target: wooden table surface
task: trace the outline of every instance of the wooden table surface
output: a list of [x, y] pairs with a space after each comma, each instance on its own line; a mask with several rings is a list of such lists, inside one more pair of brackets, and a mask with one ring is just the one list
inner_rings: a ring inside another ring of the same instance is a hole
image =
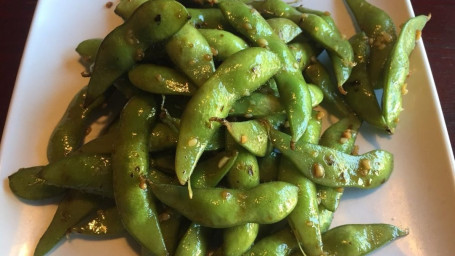
[[[451, 142], [453, 149], [455, 144], [455, 25], [455, 3], [451, 0], [435, 0], [431, 1], [423, 0], [411, 0], [414, 8], [415, 13], [422, 14], [432, 13], [432, 18], [425, 28], [423, 36], [425, 46], [432, 70], [440, 100]], [[7, 112], [23, 50], [37, 1], [38, 0], [26, 0], [16, 1], [0, 0], [0, 33], [1, 37], [0, 44], [0, 134], [2, 134]]]

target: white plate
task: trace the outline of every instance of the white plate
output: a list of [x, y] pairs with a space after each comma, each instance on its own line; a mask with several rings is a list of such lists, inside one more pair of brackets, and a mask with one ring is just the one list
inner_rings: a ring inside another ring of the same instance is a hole
[[[15, 88], [1, 147], [0, 164], [0, 176], [3, 182], [3, 188], [0, 194], [0, 255], [32, 255], [35, 246], [51, 219], [56, 206], [21, 201], [12, 194], [7, 183], [7, 176], [22, 167], [46, 164], [46, 144], [51, 132], [72, 97], [88, 81], [79, 75], [83, 69], [74, 50], [77, 44], [84, 39], [103, 36], [122, 21], [113, 14], [113, 8], [109, 9], [105, 7], [106, 0], [83, 0], [73, 1], [39, 0]], [[374, 135], [368, 127], [362, 128], [362, 135], [358, 141], [362, 153], [379, 147], [391, 151], [395, 157], [395, 169], [390, 180], [379, 188], [371, 191], [347, 190], [332, 226], [349, 223], [389, 223], [410, 229], [410, 234], [377, 251], [374, 255], [453, 255], [455, 251], [453, 239], [455, 232], [455, 222], [453, 216], [455, 209], [454, 166], [453, 156], [434, 83], [423, 45], [420, 40], [411, 58], [411, 76], [408, 80], [409, 93], [404, 97], [404, 111], [395, 135], [391, 136]], [[52, 251], [51, 255], [134, 255], [138, 252], [127, 239], [101, 241], [88, 240], [80, 237], [71, 237]], [[312, 8], [330, 11], [344, 34], [350, 37], [354, 32], [354, 26], [342, 0], [302, 0], [302, 4]], [[397, 24], [402, 24], [413, 12], [409, 1], [382, 1], [376, 0], [371, 2], [385, 9]]]

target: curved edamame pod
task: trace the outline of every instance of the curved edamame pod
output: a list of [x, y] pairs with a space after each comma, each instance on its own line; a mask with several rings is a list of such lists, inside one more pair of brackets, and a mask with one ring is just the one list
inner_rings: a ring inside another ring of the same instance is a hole
[[267, 48], [276, 53], [284, 67], [274, 77], [277, 83], [281, 101], [286, 110], [288, 117], [292, 138], [292, 143], [298, 140], [304, 132], [311, 116], [311, 105], [312, 101], [310, 92], [301, 72], [298, 68], [299, 66], [287, 45], [281, 41], [277, 34], [275, 34], [270, 26], [264, 18], [255, 10], [240, 1], [234, 0], [230, 1], [222, 1], [219, 6], [225, 17], [235, 29], [254, 43], [259, 46]]
[[71, 232], [86, 235], [94, 236], [98, 237], [102, 236], [115, 237], [122, 235], [126, 232], [117, 209], [114, 205], [110, 207], [108, 207], [96, 210], [96, 212], [80, 222], [71, 228]]
[[302, 31], [300, 27], [292, 21], [286, 18], [269, 18], [271, 19], [267, 19], [267, 22], [275, 33], [277, 34], [282, 41], [286, 44], [290, 42], [300, 34], [302, 33]]
[[105, 98], [101, 97], [97, 99], [91, 104], [84, 108], [84, 103], [86, 101], [88, 87], [83, 87], [74, 97], [68, 106], [64, 114], [52, 132], [47, 148], [47, 156], [49, 163], [65, 157], [82, 146], [84, 139], [87, 134], [87, 130], [94, 118], [95, 112], [101, 107], [105, 100]]
[[265, 255], [285, 256], [290, 255], [293, 251], [298, 250], [299, 247], [296, 239], [292, 231], [289, 227], [285, 227], [285, 228], [275, 233], [263, 238], [253, 245], [247, 252], [242, 255], [246, 256]]
[[149, 171], [148, 138], [152, 124], [156, 115], [156, 107], [153, 98], [142, 96], [137, 96], [130, 99], [122, 111], [119, 122], [119, 134], [112, 157], [114, 196], [119, 213], [126, 229], [138, 242], [156, 255], [167, 255], [167, 251], [165, 245], [161, 232], [156, 208], [152, 194], [148, 191], [146, 180]]
[[195, 223], [192, 223], [181, 239], [176, 249], [175, 256], [203, 256], [207, 255], [209, 245], [208, 238], [209, 232], [208, 228]]
[[[173, 185], [152, 183], [150, 186], [155, 196], [163, 203], [175, 209], [190, 220], [206, 227], [223, 228], [236, 226], [247, 223], [251, 223], [268, 224], [277, 222], [285, 218], [294, 208], [297, 202], [297, 196], [298, 188], [288, 183], [287, 182], [270, 182], [261, 184], [251, 189], [246, 190], [221, 188], [193, 188], [193, 196], [190, 200], [188, 196], [188, 191], [186, 187]], [[245, 208], [246, 204], [250, 207]]]
[[198, 88], [185, 76], [172, 68], [151, 64], [142, 64], [136, 66], [129, 71], [128, 76], [132, 84], [145, 91], [157, 94], [170, 95], [192, 95]]
[[384, 77], [384, 87], [382, 102], [382, 112], [389, 131], [392, 134], [399, 120], [399, 116], [402, 110], [402, 95], [407, 92], [405, 80], [409, 73], [409, 57], [415, 46], [416, 40], [420, 38], [421, 31], [424, 27], [430, 16], [421, 15], [410, 19], [404, 24], [396, 43], [392, 49], [390, 57], [385, 66]]
[[191, 177], [191, 185], [196, 188], [200, 188], [215, 187], [225, 176], [229, 171], [234, 164], [238, 156], [238, 151], [223, 151], [210, 158], [200, 162], [196, 166], [192, 176]]
[[360, 29], [365, 32], [371, 42], [370, 41], [371, 52], [368, 64], [368, 75], [371, 84], [374, 89], [378, 89], [382, 88], [383, 83], [382, 83], [385, 65], [389, 57], [393, 47], [397, 39], [396, 28], [394, 23], [390, 16], [386, 12], [379, 8], [364, 0], [346, 0], [346, 2], [353, 13]]
[[312, 83], [319, 86], [323, 93], [322, 105], [328, 109], [333, 113], [338, 116], [342, 117], [346, 116], [351, 115], [352, 111], [351, 109], [344, 99], [341, 94], [337, 89], [337, 86], [333, 82], [328, 72], [324, 66], [320, 62], [316, 61], [307, 66], [305, 70], [304, 69], [304, 74], [307, 80]]
[[44, 179], [47, 183], [58, 187], [69, 188], [106, 197], [113, 197], [112, 178], [111, 157], [107, 155], [84, 153], [72, 155], [51, 163], [44, 167], [39, 174], [40, 178]]
[[69, 191], [61, 201], [53, 218], [49, 226], [40, 239], [36, 247], [33, 255], [38, 256], [44, 255], [48, 252], [66, 235], [69, 230], [96, 209], [102, 200], [97, 196], [86, 194], [76, 191]]
[[135, 12], [138, 7], [149, 0], [120, 0], [120, 2], [119, 2], [114, 10], [115, 14], [116, 14], [125, 20], [126, 20]]
[[209, 45], [204, 36], [200, 33], [198, 29], [187, 23], [175, 34], [167, 41], [165, 48], [169, 57], [176, 66], [184, 73], [199, 87], [214, 73], [215, 69], [213, 58], [213, 54]]
[[324, 245], [324, 249], [329, 255], [350, 256], [356, 256], [365, 255], [400, 237], [407, 235], [409, 233], [392, 225], [386, 224], [350, 224], [337, 227], [329, 230], [322, 235]]
[[272, 94], [268, 94], [256, 92], [253, 92], [251, 95], [240, 98], [233, 106], [229, 112], [229, 116], [242, 116], [246, 118], [254, 118], [266, 116], [275, 113], [284, 113], [284, 109], [280, 102], [278, 97], [277, 97]]
[[220, 126], [219, 122], [212, 122], [211, 119], [216, 118], [225, 118], [235, 101], [255, 90], [277, 72], [281, 66], [279, 60], [273, 52], [260, 48], [248, 48], [233, 55], [221, 64], [215, 73], [196, 93], [189, 102], [182, 116], [179, 138], [176, 153], [176, 173], [181, 184], [185, 184], [189, 178], [197, 162], [207, 145], [209, 140]]
[[371, 85], [367, 71], [367, 67], [370, 54], [370, 48], [368, 42], [368, 38], [364, 33], [360, 33], [353, 36], [350, 40], [350, 42], [353, 48], [357, 64], [353, 69], [350, 77], [344, 86], [347, 93], [345, 96], [345, 100], [353, 110], [359, 117], [361, 119], [385, 131], [387, 127], [383, 116], [375, 93]]
[[96, 58], [93, 70], [88, 86], [86, 105], [105, 92], [117, 78], [130, 69], [136, 62], [144, 57], [144, 53], [150, 44], [163, 40], [171, 36], [178, 31], [187, 21], [189, 16], [185, 8], [179, 2], [168, 0], [158, 0], [154, 1], [148, 1], [138, 7], [132, 16], [121, 25], [108, 34], [100, 45]]
[[102, 39], [98, 38], [94, 38], [92, 39], [88, 39], [83, 41], [79, 43], [75, 50], [79, 55], [81, 57], [81, 61], [86, 67], [88, 71], [94, 62], [97, 53], [100, 45], [101, 45], [102, 41]]
[[224, 30], [214, 29], [199, 29], [199, 32], [204, 36], [211, 48], [213, 56], [216, 60], [223, 61], [235, 53], [247, 48], [248, 44], [241, 38], [229, 32]]
[[330, 187], [354, 187], [367, 189], [376, 187], [384, 183], [390, 176], [393, 169], [393, 155], [387, 151], [381, 150], [374, 150], [361, 155], [355, 156], [349, 155], [342, 152], [318, 145], [306, 143], [297, 143], [294, 150], [290, 149], [288, 143], [290, 140], [290, 136], [271, 128], [270, 133], [270, 138], [274, 146], [286, 157], [291, 160], [302, 173], [309, 179], [316, 183]]
[[43, 179], [39, 177], [39, 174], [44, 167], [45, 166], [33, 166], [35, 167], [22, 168], [13, 174], [8, 177], [9, 186], [12, 192], [17, 196], [24, 199], [31, 200], [39, 200], [51, 198], [64, 194], [65, 190], [61, 188], [50, 185]]
[[199, 29], [213, 29], [229, 31], [232, 30], [231, 26], [226, 20], [221, 12], [221, 10], [217, 8], [201, 8], [203, 9], [195, 8], [188, 8], [187, 10], [191, 18], [188, 23]]

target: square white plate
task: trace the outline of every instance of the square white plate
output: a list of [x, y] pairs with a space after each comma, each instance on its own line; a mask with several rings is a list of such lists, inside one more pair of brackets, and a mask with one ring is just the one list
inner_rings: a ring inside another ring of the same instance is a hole
[[[75, 93], [89, 81], [79, 75], [83, 69], [74, 50], [78, 43], [85, 39], [104, 36], [122, 21], [113, 13], [113, 8], [105, 8], [106, 0], [82, 0], [74, 1], [40, 0], [36, 10], [16, 84], [2, 141], [0, 160], [0, 176], [4, 186], [0, 195], [0, 255], [32, 255], [35, 246], [53, 216], [56, 206], [21, 201], [12, 194], [8, 186], [7, 177], [22, 167], [46, 164], [46, 144], [53, 128], [62, 115], [67, 105]], [[404, 110], [395, 136], [375, 135], [367, 125], [363, 127], [358, 142], [362, 153], [379, 147], [392, 152], [395, 157], [395, 169], [390, 180], [381, 187], [371, 191], [347, 190], [336, 215], [332, 226], [350, 223], [390, 223], [410, 230], [410, 234], [377, 251], [372, 255], [454, 255], [455, 247], [453, 240], [455, 233], [455, 222], [453, 218], [455, 209], [454, 160], [434, 83], [422, 41], [419, 41], [411, 57], [411, 75], [408, 81], [409, 92], [404, 98]], [[51, 255], [136, 255], [137, 249], [126, 239], [98, 241], [72, 236], [53, 250]], [[354, 34], [354, 25], [342, 0], [301, 0], [302, 4], [310, 8], [330, 11], [341, 31], [348, 37]], [[394, 1], [374, 0], [370, 2], [386, 10], [397, 24], [401, 24], [414, 14], [409, 0]]]

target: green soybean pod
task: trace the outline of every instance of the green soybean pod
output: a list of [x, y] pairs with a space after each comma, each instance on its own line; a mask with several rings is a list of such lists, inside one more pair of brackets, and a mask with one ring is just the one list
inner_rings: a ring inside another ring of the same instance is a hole
[[371, 80], [367, 72], [367, 67], [370, 54], [370, 47], [368, 41], [369, 40], [364, 33], [358, 33], [349, 40], [353, 48], [355, 57], [357, 64], [353, 69], [350, 77], [345, 84], [344, 87], [347, 93], [345, 96], [345, 100], [357, 115], [363, 120], [383, 130], [386, 130], [386, 126], [384, 118], [375, 93], [370, 82]]
[[274, 77], [277, 83], [281, 101], [286, 110], [288, 116], [290, 128], [292, 136], [292, 143], [298, 140], [304, 132], [311, 116], [311, 105], [312, 101], [310, 92], [301, 72], [298, 68], [299, 66], [287, 45], [281, 41], [277, 34], [275, 34], [270, 26], [264, 18], [254, 9], [240, 1], [222, 1], [219, 6], [226, 18], [236, 30], [256, 45], [267, 48], [276, 53], [284, 67]]
[[213, 58], [213, 54], [208, 43], [202, 34], [193, 26], [187, 23], [175, 34], [167, 41], [165, 48], [169, 57], [176, 66], [184, 73], [199, 87], [214, 73], [215, 69]]
[[[188, 191], [186, 187], [173, 185], [152, 183], [150, 186], [155, 196], [163, 203], [173, 208], [192, 221], [207, 227], [220, 228], [232, 227], [247, 223], [251, 223], [268, 224], [275, 223], [285, 218], [294, 208], [297, 202], [297, 198], [298, 188], [290, 183], [276, 181], [274, 182], [263, 183], [253, 188], [247, 190], [243, 189], [213, 188], [193, 188], [193, 194], [192, 198], [188, 197]], [[243, 205], [250, 205], [246, 209]]]
[[100, 45], [101, 45], [102, 39], [98, 38], [91, 38], [93, 39], [88, 39], [83, 41], [79, 43], [75, 50], [79, 54], [81, 58], [81, 62], [89, 67], [93, 64]]
[[69, 188], [82, 191], [87, 193], [96, 194], [105, 197], [113, 198], [112, 177], [111, 157], [109, 155], [97, 154], [81, 153], [72, 155], [49, 164], [43, 168], [39, 174], [39, 177], [45, 180], [49, 184], [59, 187], [65, 188]]
[[192, 223], [181, 239], [176, 250], [175, 255], [178, 256], [203, 256], [207, 255], [209, 243], [209, 232], [208, 228], [195, 223]]
[[65, 190], [61, 188], [50, 185], [43, 179], [39, 177], [39, 174], [44, 167], [45, 166], [33, 166], [35, 167], [22, 168], [8, 177], [9, 186], [12, 192], [17, 196], [23, 199], [30, 200], [39, 200], [51, 198], [64, 194]]
[[188, 23], [199, 29], [214, 29], [221, 30], [230, 31], [232, 30], [231, 26], [224, 17], [220, 9], [216, 8], [188, 8], [187, 10], [191, 18]]
[[198, 160], [204, 151], [210, 139], [220, 127], [219, 123], [210, 121], [213, 118], [226, 118], [233, 104], [241, 97], [250, 93], [255, 90], [277, 72], [281, 65], [275, 54], [265, 49], [255, 47], [243, 50], [233, 55], [221, 64], [215, 73], [196, 93], [189, 102], [183, 113], [176, 153], [176, 174], [182, 184], [185, 184], [191, 175]]
[[309, 179], [318, 184], [330, 187], [354, 187], [366, 189], [379, 186], [385, 182], [390, 176], [393, 169], [393, 155], [387, 151], [381, 150], [375, 150], [356, 156], [349, 155], [330, 148], [308, 143], [297, 143], [294, 150], [289, 148], [290, 136], [271, 128], [270, 133], [270, 138], [274, 146], [286, 157], [291, 160], [302, 173]]
[[303, 33], [301, 29], [297, 24], [290, 20], [286, 18], [269, 18], [271, 19], [267, 19], [267, 23], [270, 25], [273, 30], [279, 37], [286, 44], [290, 42], [300, 34]]
[[269, 146], [267, 130], [261, 123], [261, 121], [257, 120], [248, 120], [250, 121], [238, 122], [231, 122], [226, 124], [228, 132], [232, 137], [235, 142], [249, 152], [256, 156], [261, 157], [265, 156], [268, 150], [268, 146]]
[[329, 255], [350, 256], [356, 256], [365, 255], [400, 237], [402, 237], [408, 234], [408, 232], [400, 229], [392, 225], [386, 224], [351, 224], [347, 225], [344, 225], [331, 229], [324, 233], [322, 237], [324, 245], [324, 249]]
[[49, 163], [65, 157], [82, 146], [84, 139], [87, 134], [87, 130], [96, 115], [96, 111], [104, 103], [105, 99], [103, 96], [97, 99], [91, 104], [86, 107], [84, 105], [87, 95], [88, 87], [83, 87], [73, 98], [69, 104], [65, 112], [54, 129], [49, 139], [49, 142], [47, 148], [47, 156]]
[[319, 53], [315, 46], [309, 42], [303, 41], [304, 40], [299, 40], [294, 42], [292, 42], [288, 44], [288, 46], [295, 58], [298, 63], [299, 67], [299, 69], [303, 71], [309, 65], [310, 65], [312, 59], [315, 59]]
[[329, 73], [325, 67], [319, 62], [315, 61], [308, 65], [304, 71], [304, 75], [307, 80], [311, 83], [319, 86], [323, 93], [322, 106], [326, 107], [329, 111], [340, 117], [351, 115], [352, 111], [351, 109], [338, 90], [336, 85], [332, 80]]
[[364, 31], [370, 40], [371, 50], [368, 66], [368, 76], [370, 79], [371, 84], [374, 89], [378, 89], [382, 88], [383, 83], [382, 83], [385, 66], [394, 45], [397, 39], [396, 27], [392, 19], [385, 11], [370, 3], [364, 0], [347, 0], [346, 2], [353, 13], [358, 26], [363, 31]]
[[253, 92], [251, 95], [243, 97], [234, 104], [229, 112], [229, 116], [242, 116], [246, 118], [254, 118], [263, 117], [275, 113], [284, 113], [284, 108], [280, 102], [279, 97], [275, 96], [272, 94], [268, 94], [257, 92]]
[[119, 2], [114, 10], [115, 14], [116, 14], [125, 20], [127, 20], [136, 10], [139, 6], [148, 1], [149, 0], [120, 0], [120, 2]]
[[72, 233], [105, 238], [107, 237], [111, 238], [115, 238], [123, 235], [126, 231], [124, 227], [117, 209], [114, 205], [109, 207], [101, 208], [97, 210], [92, 214], [86, 218], [81, 221], [70, 229]]
[[292, 162], [285, 158], [282, 158], [280, 163], [278, 180], [285, 181], [294, 184], [299, 188], [298, 201], [297, 205], [287, 218], [296, 238], [303, 249], [308, 255], [322, 255], [323, 251], [321, 235], [319, 224], [318, 205], [316, 191], [316, 185], [308, 179], [300, 172], [297, 169]]
[[247, 43], [241, 38], [230, 32], [224, 30], [214, 29], [199, 29], [199, 32], [204, 36], [211, 48], [213, 56], [216, 60], [223, 61], [235, 53], [240, 51], [249, 47]]
[[151, 44], [168, 38], [178, 31], [188, 21], [188, 14], [185, 8], [179, 3], [175, 1], [163, 0], [148, 1], [138, 7], [134, 14], [121, 25], [116, 28], [108, 34], [100, 45], [96, 58], [92, 74], [89, 81], [86, 102], [87, 104], [92, 102], [96, 98], [102, 94], [111, 86], [113, 82], [132, 67], [137, 61], [142, 59], [146, 50]]
[[49, 226], [40, 239], [36, 247], [33, 255], [39, 256], [44, 255], [50, 251], [67, 233], [69, 230], [96, 209], [102, 200], [98, 197], [93, 195], [86, 194], [76, 191], [69, 191], [61, 201], [53, 218]]
[[163, 236], [164, 241], [167, 249], [170, 255], [174, 255], [180, 240], [181, 236], [180, 234], [183, 220], [183, 216], [173, 209], [169, 208], [170, 207], [165, 207], [164, 211], [160, 212], [159, 216], [160, 226]]
[[289, 255], [294, 251], [298, 250], [299, 248], [297, 241], [292, 230], [288, 227], [283, 228], [283, 229], [263, 238], [254, 244], [248, 251], [243, 254], [245, 256], [266, 255], [285, 256]]
[[179, 72], [171, 68], [153, 64], [140, 64], [131, 69], [128, 74], [129, 79], [133, 85], [145, 91], [157, 94], [170, 95], [192, 95], [196, 91], [197, 87], [185, 76]]
[[406, 85], [405, 80], [409, 73], [409, 57], [415, 46], [416, 40], [420, 38], [421, 32], [427, 22], [430, 18], [430, 16], [421, 15], [410, 19], [403, 25], [403, 26], [397, 41], [392, 50], [389, 59], [385, 65], [384, 78], [384, 87], [382, 102], [382, 112], [390, 133], [393, 133], [396, 126], [399, 120], [399, 116], [402, 110], [402, 94], [406, 94]]
[[334, 216], [334, 212], [327, 209], [322, 205], [319, 205], [319, 212], [318, 217], [319, 215], [319, 221], [321, 234], [323, 234], [328, 230], [329, 230], [331, 224]]
[[157, 211], [153, 196], [148, 190], [146, 180], [149, 173], [149, 156], [147, 144], [150, 131], [156, 115], [156, 107], [153, 98], [142, 96], [137, 96], [130, 99], [122, 111], [119, 122], [119, 134], [112, 157], [114, 196], [118, 210], [127, 231], [142, 245], [156, 255], [168, 255], [160, 228]]

